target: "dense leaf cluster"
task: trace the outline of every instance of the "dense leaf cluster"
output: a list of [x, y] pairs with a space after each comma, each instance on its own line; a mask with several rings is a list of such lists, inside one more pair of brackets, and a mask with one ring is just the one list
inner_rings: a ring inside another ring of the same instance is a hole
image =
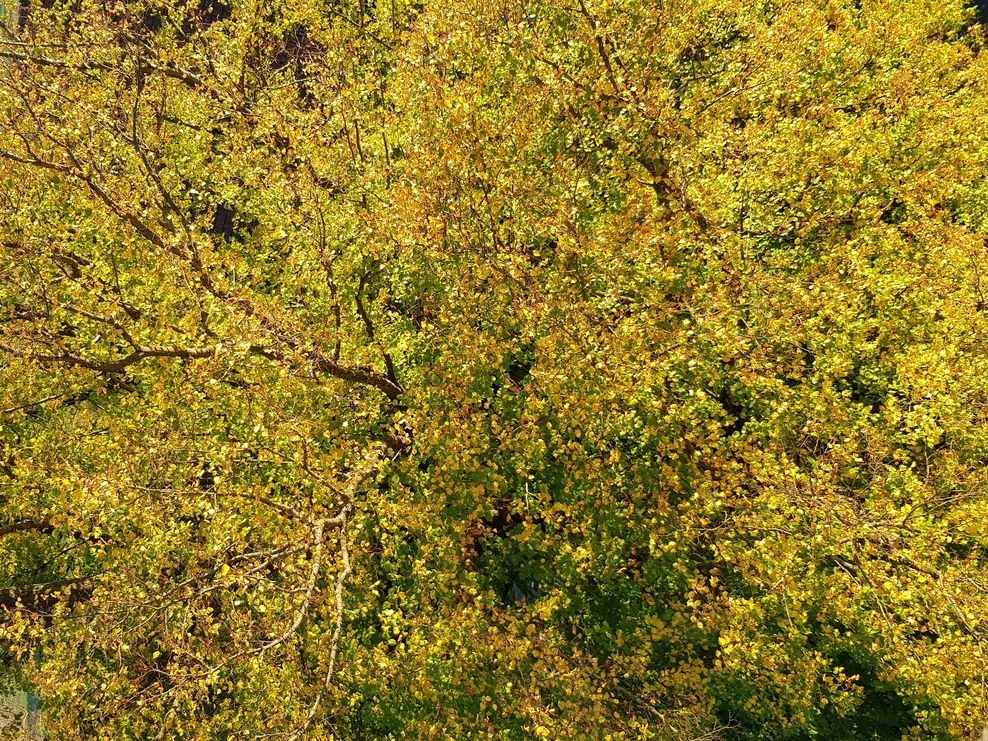
[[76, 0], [33, 4], [7, 16], [0, 57], [0, 659], [41, 695], [48, 735], [62, 739], [847, 739], [961, 739], [985, 726], [988, 622], [988, 58], [974, 13], [958, 0], [452, 0], [424, 3], [407, 0]]

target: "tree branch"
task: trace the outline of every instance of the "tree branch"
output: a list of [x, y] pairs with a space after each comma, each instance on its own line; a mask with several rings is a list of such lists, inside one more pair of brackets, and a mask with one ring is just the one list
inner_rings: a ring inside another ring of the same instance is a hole
[[397, 385], [397, 379], [394, 366], [393, 361], [390, 355], [384, 348], [383, 344], [379, 343], [377, 339], [373, 324], [367, 312], [362, 299], [362, 294], [366, 284], [367, 275], [360, 275], [359, 284], [355, 296], [356, 304], [358, 313], [363, 323], [369, 339], [376, 344], [383, 358], [387, 372], [387, 378]]
[[312, 536], [313, 540], [313, 559], [303, 601], [293, 622], [281, 635], [266, 643], [260, 648], [263, 652], [284, 643], [292, 637], [298, 629], [308, 611], [321, 569], [323, 550], [324, 529], [326, 522], [323, 518], [313, 524]]
[[80, 367], [102, 373], [117, 373], [149, 357], [197, 359], [212, 357], [217, 352], [215, 347], [183, 348], [171, 346], [138, 346], [131, 354], [112, 361], [97, 361], [67, 352], [59, 354], [27, 353], [15, 349], [4, 344], [0, 344], [0, 350], [15, 356], [29, 359], [44, 364], [61, 364]]
[[12, 610], [19, 608], [34, 611], [46, 611], [59, 602], [66, 602], [71, 606], [91, 597], [95, 580], [95, 576], [85, 576], [54, 582], [11, 587], [0, 590], [0, 609]]
[[347, 542], [345, 524], [341, 526], [340, 539], [341, 556], [343, 567], [337, 577], [335, 591], [335, 600], [336, 614], [333, 634], [331, 639], [329, 661], [322, 685], [301, 726], [294, 731], [289, 738], [293, 741], [304, 736], [311, 726], [318, 712], [319, 707], [332, 685], [332, 680], [334, 676], [344, 617], [344, 606], [343, 595], [345, 583], [352, 573], [352, 569]]
[[42, 405], [65, 397], [65, 394], [58, 394], [56, 395], [52, 395], [30, 402], [18, 405], [2, 410], [1, 414], [11, 414], [18, 411]]
[[378, 446], [373, 450], [364, 463], [352, 476], [345, 493], [346, 501], [339, 515], [326, 523], [338, 524], [340, 531], [339, 537], [342, 568], [337, 576], [335, 588], [335, 603], [336, 613], [327, 669], [321, 686], [302, 724], [292, 732], [289, 738], [294, 741], [304, 736], [312, 725], [322, 702], [331, 687], [335, 671], [344, 618], [344, 585], [352, 573], [352, 569], [346, 533], [346, 525], [352, 510], [352, 501], [361, 485], [378, 469], [382, 449]]
[[[5, 59], [61, 69], [71, 69], [84, 72], [97, 71], [119, 71], [117, 67], [108, 63], [91, 60], [86, 60], [80, 63], [73, 63], [40, 55], [17, 52], [5, 50], [0, 50], [0, 59]], [[177, 80], [194, 89], [201, 87], [208, 87], [203, 79], [171, 62], [163, 66], [155, 64], [145, 59], [139, 65], [140, 71], [148, 71], [157, 72], [166, 77]]]
[[403, 387], [381, 374], [366, 366], [347, 366], [322, 355], [316, 351], [310, 355], [315, 371], [333, 376], [342, 380], [360, 383], [374, 387], [380, 390], [391, 400], [397, 399], [404, 391]]
[[15, 522], [4, 526], [0, 526], [0, 537], [19, 532], [34, 531], [46, 533], [54, 532], [54, 528], [48, 520], [43, 520], [27, 520]]

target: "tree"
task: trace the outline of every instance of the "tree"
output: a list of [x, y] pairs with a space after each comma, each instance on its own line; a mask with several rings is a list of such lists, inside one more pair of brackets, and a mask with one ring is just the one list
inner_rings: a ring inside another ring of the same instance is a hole
[[943, 0], [541, 1], [175, 3], [78, 1], [30, 7], [1, 48], [0, 332], [0, 598], [4, 660], [37, 688], [52, 737], [92, 739], [399, 738], [960, 739], [984, 726], [988, 380], [985, 270], [987, 58], [971, 9]]

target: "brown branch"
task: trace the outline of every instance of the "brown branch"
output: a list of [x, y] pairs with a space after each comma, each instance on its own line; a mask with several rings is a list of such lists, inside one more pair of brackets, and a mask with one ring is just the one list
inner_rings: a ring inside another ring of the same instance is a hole
[[303, 515], [298, 510], [294, 508], [275, 501], [267, 497], [260, 497], [256, 500], [277, 510], [284, 516], [290, 519], [300, 521], [304, 519]]
[[131, 354], [112, 361], [98, 361], [67, 352], [59, 354], [27, 353], [17, 350], [6, 345], [0, 344], [0, 350], [15, 356], [29, 359], [44, 364], [61, 364], [80, 367], [102, 373], [117, 373], [147, 358], [153, 357], [195, 359], [207, 358], [215, 355], [216, 347], [184, 348], [169, 346], [139, 346]]
[[363, 323], [369, 339], [376, 344], [383, 358], [387, 372], [387, 378], [397, 385], [397, 380], [394, 365], [391, 355], [385, 350], [383, 345], [377, 341], [375, 330], [372, 322], [367, 312], [362, 299], [362, 294], [366, 284], [367, 275], [361, 274], [355, 297], [356, 304], [358, 313]]
[[[189, 222], [184, 212], [175, 201], [161, 179], [159, 172], [152, 164], [141, 138], [138, 126], [141, 98], [145, 84], [139, 77], [134, 96], [134, 102], [131, 117], [131, 144], [167, 208], [178, 215], [187, 241], [198, 264], [199, 260], [192, 238]], [[143, 60], [138, 60], [139, 67]]]
[[377, 435], [376, 439], [382, 442], [395, 452], [401, 452], [405, 450], [409, 447], [410, 443], [408, 439], [401, 436], [385, 432]]
[[0, 52], [0, 59], [6, 59], [14, 61], [29, 62], [41, 66], [55, 67], [61, 69], [71, 69], [86, 72], [95, 70], [102, 71], [109, 71], [115, 69], [112, 65], [102, 62], [87, 60], [80, 63], [72, 63], [39, 55], [22, 53], [5, 50]]
[[0, 590], [0, 609], [12, 610], [19, 608], [37, 612], [46, 611], [59, 602], [67, 602], [70, 606], [91, 598], [95, 582], [95, 576], [85, 576], [54, 582], [11, 587]]
[[80, 308], [73, 305], [59, 302], [58, 306], [64, 310], [78, 315], [111, 327], [119, 331], [125, 340], [133, 347], [138, 347], [126, 327], [122, 324], [111, 318], [99, 315]]
[[366, 366], [347, 366], [314, 351], [310, 355], [314, 370], [344, 380], [371, 386], [381, 390], [390, 400], [395, 400], [404, 392], [404, 388], [384, 375]]
[[4, 526], [0, 526], [0, 537], [19, 532], [35, 531], [45, 533], [50, 533], [54, 531], [54, 526], [46, 519], [41, 520], [27, 520], [15, 522]]
[[[201, 285], [220, 299], [236, 305], [249, 315], [256, 315], [254, 308], [247, 302], [237, 300], [225, 292], [217, 290], [196, 254], [189, 255], [177, 246], [170, 246], [134, 213], [120, 204], [92, 177], [86, 174], [72, 151], [66, 149], [74, 167], [59, 165], [32, 157], [27, 158], [0, 149], [0, 157], [20, 163], [66, 173], [78, 178], [119, 217], [128, 223], [146, 240], [172, 255], [189, 261], [192, 267], [199, 275]], [[211, 348], [190, 349], [137, 347], [134, 353], [115, 361], [94, 361], [68, 353], [57, 355], [36, 355], [30, 356], [40, 362], [69, 364], [102, 372], [117, 372], [150, 356], [167, 357], [206, 357], [214, 354], [215, 350]], [[343, 380], [371, 386], [381, 391], [391, 400], [396, 400], [405, 389], [394, 379], [365, 366], [349, 366], [313, 350], [309, 355], [314, 370]], [[298, 349], [299, 343], [278, 332], [274, 332], [279, 339], [293, 349]], [[0, 350], [23, 356], [11, 348], [0, 345]], [[266, 350], [261, 353], [270, 358], [278, 357], [276, 353]], [[390, 375], [393, 375], [393, 366], [386, 357]]]
[[18, 405], [2, 410], [1, 414], [11, 414], [18, 411], [41, 405], [63, 398], [66, 394], [58, 394], [56, 395], [51, 395], [38, 400]]
[[363, 33], [387, 50], [392, 50], [394, 47], [369, 30], [365, 25], [355, 22], [343, 13], [330, 6], [326, 6], [330, 13], [340, 18], [352, 26], [359, 29]]
[[168, 248], [161, 237], [130, 210], [124, 208], [119, 204], [91, 177], [82, 173], [82, 168], [76, 162], [79, 172], [72, 173], [84, 182], [97, 197], [101, 200], [119, 217], [128, 223], [144, 238], [156, 246], [177, 256], [184, 257], [176, 247]]
[[143, 69], [159, 72], [167, 77], [181, 81], [191, 88], [208, 87], [205, 81], [196, 75], [170, 62], [165, 66], [156, 65], [145, 60], [142, 64]]
[[[62, 60], [35, 54], [31, 54], [2, 50], [0, 54], [0, 59], [5, 59], [61, 69], [71, 69], [84, 72], [97, 71], [107, 72], [114, 71], [122, 72], [119, 68], [109, 63], [92, 60], [86, 60], [80, 63], [72, 63]], [[155, 64], [146, 60], [140, 60], [139, 71], [145, 72], [150, 71], [159, 73], [166, 77], [182, 82], [192, 89], [207, 86], [204, 80], [191, 72], [182, 68], [171, 62], [164, 66]]]
[[590, 26], [594, 36], [598, 52], [605, 66], [608, 78], [614, 91], [615, 95], [620, 95], [620, 88], [617, 81], [610, 58], [607, 52], [603, 38], [600, 34], [598, 24], [595, 17], [588, 9], [584, 0], [579, 0], [580, 9]]
[[16, 163], [23, 164], [64, 173], [71, 173], [71, 168], [53, 163], [33, 157], [26, 157], [7, 151], [0, 151], [0, 157]]
[[[213, 357], [216, 353], [216, 347], [202, 347], [186, 348], [171, 346], [136, 346], [134, 352], [117, 360], [99, 361], [68, 352], [56, 354], [24, 352], [0, 343], [0, 350], [14, 356], [29, 359], [44, 364], [60, 364], [84, 368], [101, 373], [117, 373], [150, 357], [197, 359]], [[315, 370], [344, 380], [371, 386], [380, 390], [391, 400], [395, 399], [405, 390], [383, 375], [368, 367], [343, 365], [313, 351], [310, 356]], [[282, 360], [281, 356], [263, 348], [252, 348], [252, 353], [276, 360]]]
[[34, 157], [26, 157], [7, 151], [0, 151], [0, 158], [19, 163], [68, 174], [79, 179], [120, 218], [128, 223], [143, 237], [154, 245], [179, 257], [185, 257], [180, 250], [174, 247], [168, 248], [163, 239], [131, 211], [122, 207], [91, 176], [84, 174], [82, 166], [75, 157], [72, 151], [66, 148], [66, 152], [72, 160], [75, 167], [61, 165]]

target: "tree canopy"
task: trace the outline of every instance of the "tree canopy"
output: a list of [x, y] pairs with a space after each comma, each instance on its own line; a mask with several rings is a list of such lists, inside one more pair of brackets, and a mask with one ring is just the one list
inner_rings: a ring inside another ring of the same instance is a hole
[[958, 0], [199, 0], [46, 0], [7, 15], [0, 67], [0, 661], [41, 699], [47, 736], [60, 739], [673, 739], [777, 740], [963, 739], [980, 732], [988, 713], [988, 246], [988, 57], [974, 11]]

